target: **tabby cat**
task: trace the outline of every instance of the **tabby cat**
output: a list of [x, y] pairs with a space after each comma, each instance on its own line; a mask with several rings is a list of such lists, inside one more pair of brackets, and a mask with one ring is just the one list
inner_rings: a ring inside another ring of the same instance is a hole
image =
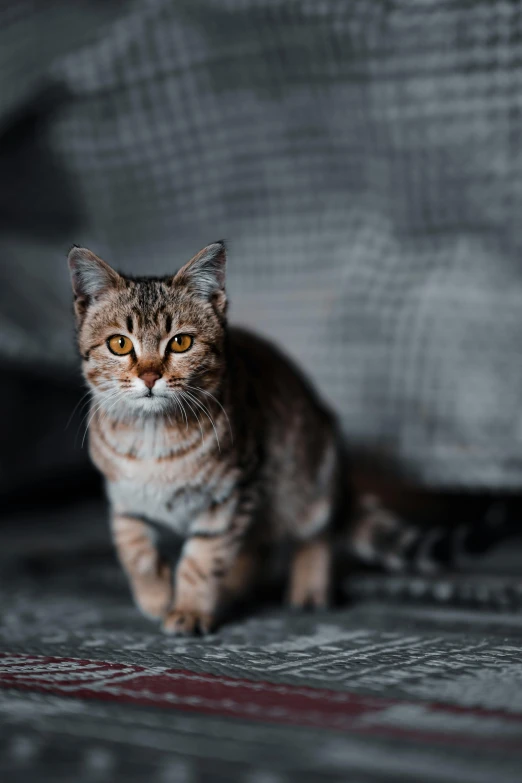
[[[293, 607], [324, 607], [329, 601], [332, 585], [332, 558], [347, 543], [364, 559], [397, 568], [419, 536], [368, 497], [363, 501], [361, 514], [350, 523], [348, 473], [336, 421], [291, 362], [272, 345], [248, 332], [227, 326], [225, 280], [226, 252], [222, 241], [205, 247], [174, 275], [160, 278], [122, 276], [86, 248], [73, 247], [69, 255], [79, 343], [84, 375], [92, 393], [89, 427], [90, 454], [106, 480], [114, 542], [137, 605], [147, 616], [160, 619], [166, 632], [188, 634], [212, 629], [226, 601], [256, 586], [274, 553], [290, 546], [286, 564], [289, 602]], [[159, 532], [170, 530], [183, 542], [176, 568], [159, 551]]]

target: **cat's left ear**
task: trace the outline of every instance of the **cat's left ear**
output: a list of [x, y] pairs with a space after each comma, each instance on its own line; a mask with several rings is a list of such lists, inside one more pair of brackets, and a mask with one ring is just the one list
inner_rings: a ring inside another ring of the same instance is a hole
[[226, 249], [223, 241], [218, 241], [205, 247], [180, 269], [173, 279], [173, 284], [186, 286], [200, 297], [211, 302], [221, 313], [225, 312], [227, 303], [225, 289], [226, 265]]

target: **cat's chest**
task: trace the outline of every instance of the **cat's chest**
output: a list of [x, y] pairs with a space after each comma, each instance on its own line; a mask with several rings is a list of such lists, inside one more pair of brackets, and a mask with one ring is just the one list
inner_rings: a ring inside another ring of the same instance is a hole
[[213, 503], [213, 494], [202, 487], [178, 486], [174, 485], [164, 486], [147, 482], [143, 483], [135, 480], [122, 479], [118, 481], [108, 483], [108, 492], [109, 498], [115, 510], [119, 513], [142, 517], [150, 520], [155, 523], [164, 525], [174, 532], [182, 536], [188, 535], [191, 527], [196, 521]]
[[106, 477], [109, 500], [117, 513], [142, 517], [167, 527], [179, 535], [185, 536], [211, 506], [219, 505], [231, 494], [237, 481], [238, 472], [234, 465], [215, 457], [212, 437], [201, 438], [188, 436], [188, 440], [170, 440], [159, 431], [131, 433], [126, 441], [124, 432], [118, 432], [109, 440], [110, 434], [99, 430], [91, 433], [90, 443], [91, 455], [95, 463]]

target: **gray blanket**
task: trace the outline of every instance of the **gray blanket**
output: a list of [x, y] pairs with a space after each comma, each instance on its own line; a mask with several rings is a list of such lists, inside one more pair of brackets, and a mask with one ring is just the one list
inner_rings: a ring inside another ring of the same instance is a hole
[[85, 244], [126, 272], [163, 273], [173, 270], [208, 241], [229, 239], [232, 318], [272, 336], [297, 358], [339, 412], [352, 446], [392, 461], [399, 470], [429, 485], [518, 488], [522, 486], [522, 302], [521, 3], [449, 2], [298, 0], [156, 0], [110, 3], [26, 0], [2, 5], [0, 13], [0, 349], [2, 361], [60, 375], [76, 363], [65, 258], [70, 243]]
[[[359, 599], [349, 607], [317, 613], [292, 613], [273, 607], [249, 607], [248, 613], [207, 638], [179, 639], [166, 636], [134, 610], [120, 569], [101, 552], [82, 558], [79, 552], [45, 561], [14, 538], [0, 552], [0, 778], [11, 783], [74, 781], [78, 783], [229, 783], [356, 782], [365, 783], [520, 783], [522, 765], [521, 598], [509, 604], [490, 603], [487, 595], [501, 597], [500, 586], [511, 584], [503, 566], [503, 576], [466, 575], [459, 590], [453, 577], [433, 584], [435, 601], [425, 602], [431, 591], [428, 579], [419, 579], [410, 598], [389, 592], [386, 603], [374, 597], [361, 575], [351, 580]], [[90, 510], [68, 509], [68, 516], [79, 528]], [[452, 583], [460, 595], [460, 607], [446, 588]], [[52, 527], [52, 520], [40, 516], [38, 526]]]

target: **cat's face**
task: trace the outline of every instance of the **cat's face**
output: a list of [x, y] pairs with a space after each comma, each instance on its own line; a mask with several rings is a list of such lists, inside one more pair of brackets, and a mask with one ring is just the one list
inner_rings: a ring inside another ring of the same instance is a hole
[[132, 279], [122, 276], [88, 250], [74, 247], [68, 255], [75, 301], [79, 347], [83, 362], [84, 375], [102, 409], [117, 418], [132, 416], [165, 415], [179, 416], [182, 409], [197, 408], [194, 398], [201, 399], [198, 390], [214, 394], [224, 371], [223, 353], [226, 322], [226, 297], [224, 287], [226, 258], [224, 244], [219, 242], [204, 248], [173, 277]]

